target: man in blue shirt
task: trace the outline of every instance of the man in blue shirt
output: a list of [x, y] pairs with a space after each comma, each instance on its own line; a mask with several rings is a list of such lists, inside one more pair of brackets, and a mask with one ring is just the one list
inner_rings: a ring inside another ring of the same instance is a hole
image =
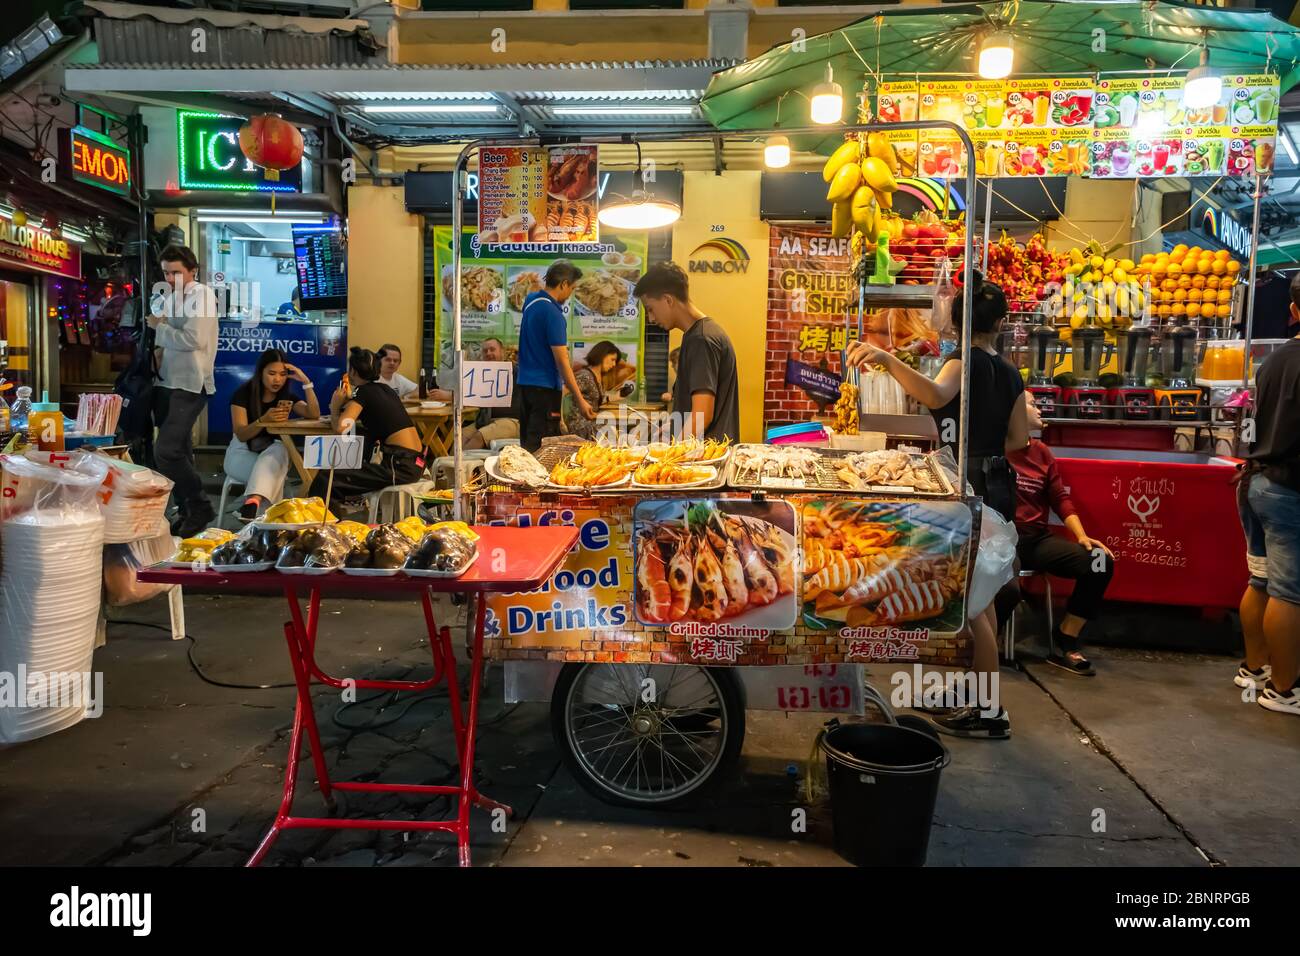
[[596, 413], [581, 395], [571, 366], [567, 340], [567, 323], [561, 306], [571, 295], [582, 273], [574, 264], [566, 260], [557, 260], [548, 269], [544, 279], [544, 289], [528, 295], [524, 303], [519, 334], [518, 372], [516, 383], [520, 407], [520, 443], [527, 451], [534, 452], [540, 448], [543, 438], [560, 434], [562, 390], [566, 385], [582, 415], [594, 421]]

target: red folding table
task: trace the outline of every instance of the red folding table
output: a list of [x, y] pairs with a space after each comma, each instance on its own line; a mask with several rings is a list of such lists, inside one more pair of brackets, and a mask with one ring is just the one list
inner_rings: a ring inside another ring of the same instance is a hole
[[[460, 866], [469, 866], [469, 805], [514, 815], [511, 808], [486, 798], [475, 789], [473, 778], [474, 744], [480, 695], [486, 601], [477, 599], [467, 720], [463, 716], [449, 627], [436, 628], [431, 599], [432, 593], [483, 593], [534, 591], [547, 581], [577, 540], [576, 528], [557, 526], [525, 528], [483, 526], [473, 529], [480, 535], [478, 560], [459, 578], [392, 577], [358, 577], [337, 572], [323, 575], [297, 575], [271, 571], [224, 574], [209, 570], [149, 568], [137, 572], [140, 581], [247, 594], [285, 594], [291, 619], [283, 625], [297, 690], [283, 797], [275, 821], [246, 865], [258, 866], [281, 830], [306, 828], [447, 831], [457, 834]], [[446, 678], [460, 770], [459, 786], [363, 782], [334, 782], [329, 779], [310, 695], [313, 679], [333, 687], [423, 692]], [[365, 597], [395, 593], [421, 596], [434, 667], [432, 677], [422, 681], [360, 679], [344, 681], [321, 672], [314, 658], [321, 595]], [[328, 809], [335, 810], [333, 791], [436, 794], [458, 797], [455, 820], [423, 821], [305, 817], [291, 815], [304, 728], [310, 744], [319, 787]], [[305, 617], [298, 596], [308, 593], [308, 607]]]

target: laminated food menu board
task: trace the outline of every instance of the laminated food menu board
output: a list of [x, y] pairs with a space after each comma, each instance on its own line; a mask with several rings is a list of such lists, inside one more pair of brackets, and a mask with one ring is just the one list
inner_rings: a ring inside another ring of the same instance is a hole
[[598, 242], [597, 201], [596, 188], [598, 168], [596, 145], [574, 145], [547, 149], [526, 147], [485, 147], [480, 154], [478, 197], [479, 235], [483, 244], [570, 243]]

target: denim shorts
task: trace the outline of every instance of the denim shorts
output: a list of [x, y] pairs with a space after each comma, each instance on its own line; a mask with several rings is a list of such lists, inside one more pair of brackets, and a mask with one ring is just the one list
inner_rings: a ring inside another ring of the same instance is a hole
[[1254, 515], [1263, 531], [1268, 595], [1300, 606], [1300, 492], [1273, 481], [1258, 473], [1252, 478], [1248, 492], [1249, 509]]
[[1266, 588], [1268, 577], [1265, 536], [1263, 526], [1251, 507], [1248, 498], [1248, 493], [1252, 476], [1248, 474], [1243, 476], [1237, 487], [1237, 501], [1240, 519], [1246, 540], [1247, 550], [1247, 560], [1250, 586], [1262, 590]]

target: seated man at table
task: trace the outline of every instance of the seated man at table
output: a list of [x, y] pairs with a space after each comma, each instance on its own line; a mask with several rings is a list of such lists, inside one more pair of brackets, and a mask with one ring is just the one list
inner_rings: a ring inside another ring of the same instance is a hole
[[[380, 383], [389, 387], [405, 402], [419, 401], [419, 385], [398, 373], [402, 360], [402, 354], [398, 346], [391, 344], [384, 344], [376, 353], [380, 371]], [[426, 377], [429, 383], [428, 400], [448, 402], [452, 400], [451, 392], [437, 387], [436, 376], [431, 374]]]
[[[259, 358], [252, 377], [236, 389], [231, 398], [232, 439], [226, 451], [223, 468], [227, 476], [246, 485], [246, 498], [239, 510], [240, 520], [252, 521], [271, 504], [280, 500], [289, 467], [288, 453], [283, 443], [265, 429], [265, 425], [286, 422], [291, 414], [305, 418], [318, 418], [320, 411], [313, 383], [300, 369], [286, 361], [285, 357], [278, 349], [266, 349]], [[305, 397], [300, 397], [292, 383], [297, 383]]]
[[[1015, 472], [1017, 487], [1015, 522], [1019, 536], [1017, 551], [1020, 568], [1075, 580], [1065, 614], [1057, 624], [1052, 639], [1053, 650], [1046, 662], [1078, 676], [1093, 676], [1095, 672], [1082, 651], [1080, 638], [1084, 626], [1096, 617], [1113, 572], [1114, 555], [1103, 542], [1088, 536], [1061, 478], [1054, 454], [1043, 441], [1031, 437], [1026, 447], [1006, 454]], [[998, 597], [999, 622], [1008, 616], [1019, 596], [1018, 589], [1008, 587]], [[1043, 422], [1031, 392], [1025, 392], [1030, 431], [1041, 431]], [[1057, 513], [1073, 541], [1053, 533], [1048, 526], [1051, 512]]]
[[[463, 433], [463, 447], [468, 450], [488, 448], [494, 440], [518, 438], [520, 434], [519, 390], [515, 388], [512, 392], [512, 405], [503, 407], [481, 409], [473, 426]], [[488, 338], [483, 341], [480, 347], [480, 361], [501, 362], [506, 360], [504, 346], [500, 339]], [[512, 369], [512, 379], [517, 379], [517, 364]]]
[[[374, 353], [354, 346], [350, 351], [348, 369], [331, 400], [330, 415], [333, 432], [343, 434], [355, 425], [365, 436], [362, 467], [356, 469], [334, 471], [329, 505], [336, 514], [341, 513], [345, 502], [393, 485], [408, 484], [419, 480], [424, 472], [423, 443], [403, 404], [392, 388], [379, 382], [379, 362]], [[321, 470], [313, 481], [309, 495], [325, 498], [331, 472]]]

